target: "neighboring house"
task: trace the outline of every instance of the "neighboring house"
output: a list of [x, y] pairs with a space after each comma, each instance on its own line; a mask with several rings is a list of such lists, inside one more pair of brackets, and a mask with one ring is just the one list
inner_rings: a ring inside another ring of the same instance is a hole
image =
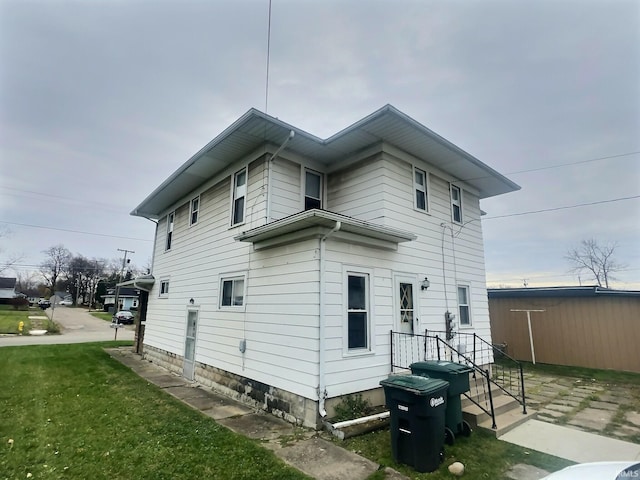
[[144, 335], [144, 356], [194, 380], [258, 405], [289, 420], [315, 427], [343, 396], [361, 392], [383, 402], [378, 383], [390, 374], [391, 331], [410, 333], [445, 329], [446, 312], [456, 314], [456, 327], [491, 341], [485, 279], [480, 200], [516, 190], [519, 186], [390, 105], [386, 106], [325, 140], [252, 109], [204, 147], [148, 196], [131, 214], [157, 220], [152, 276], [143, 278], [138, 286], [150, 290]]
[[[118, 296], [118, 302], [119, 306], [113, 311], [122, 310], [136, 310], [139, 306], [139, 302], [140, 290], [135, 288], [121, 287]], [[103, 296], [104, 302], [104, 310], [109, 312], [109, 309], [114, 307], [116, 291], [114, 287], [107, 290], [107, 294]]]
[[[543, 363], [640, 372], [640, 291], [606, 289], [598, 286], [560, 287], [489, 289], [488, 293], [492, 335], [495, 344], [504, 344], [509, 355], [519, 360]], [[526, 310], [530, 310], [528, 323]]]
[[8, 303], [9, 300], [13, 299], [16, 295], [15, 288], [16, 282], [16, 278], [0, 277], [0, 303]]

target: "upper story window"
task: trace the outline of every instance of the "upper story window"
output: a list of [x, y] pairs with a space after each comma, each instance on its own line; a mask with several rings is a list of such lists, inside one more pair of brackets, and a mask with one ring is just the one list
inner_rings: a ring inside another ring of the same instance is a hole
[[457, 288], [458, 292], [458, 302], [459, 318], [460, 326], [470, 326], [471, 324], [470, 310], [469, 295], [469, 286], [460, 286], [460, 284]]
[[172, 245], [174, 225], [175, 216], [175, 212], [171, 212], [167, 217], [167, 228], [165, 248], [166, 251], [170, 250]]
[[305, 189], [304, 208], [305, 210], [314, 209], [322, 209], [322, 175], [316, 172], [309, 170], [305, 170]]
[[462, 200], [462, 195], [461, 190], [458, 186], [451, 185], [451, 198], [452, 218], [455, 223], [463, 223]]
[[240, 224], [244, 222], [245, 214], [245, 201], [246, 193], [247, 173], [247, 169], [245, 168], [234, 174], [233, 193], [232, 218], [232, 225]]
[[200, 200], [200, 196], [196, 197], [191, 200], [190, 211], [190, 225], [193, 225], [197, 223], [199, 214]]
[[415, 208], [421, 210], [428, 212], [429, 208], [428, 201], [428, 176], [426, 172], [414, 167], [414, 179], [415, 201]]
[[369, 334], [370, 326], [369, 303], [369, 276], [364, 273], [353, 273], [349, 272], [347, 276], [347, 294], [348, 298], [347, 302], [347, 344], [349, 350], [361, 350], [369, 348]]
[[239, 277], [227, 278], [221, 278], [221, 286], [220, 305], [221, 307], [240, 306], [244, 306], [244, 284], [245, 286], [244, 276]]

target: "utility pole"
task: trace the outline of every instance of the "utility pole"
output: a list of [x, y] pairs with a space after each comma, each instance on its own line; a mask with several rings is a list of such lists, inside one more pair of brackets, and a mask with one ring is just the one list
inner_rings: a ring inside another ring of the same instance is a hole
[[[135, 251], [130, 251], [126, 249], [119, 249], [118, 247], [117, 251], [124, 252], [123, 262], [119, 276], [118, 282], [116, 285], [114, 305], [114, 314], [118, 312], [119, 308], [119, 303], [118, 305], [120, 288], [119, 284], [122, 280], [122, 276], [127, 262], [127, 253], [135, 253]], [[117, 326], [115, 329], [115, 334], [114, 341], [117, 337]], [[116, 322], [117, 325], [117, 319]]]

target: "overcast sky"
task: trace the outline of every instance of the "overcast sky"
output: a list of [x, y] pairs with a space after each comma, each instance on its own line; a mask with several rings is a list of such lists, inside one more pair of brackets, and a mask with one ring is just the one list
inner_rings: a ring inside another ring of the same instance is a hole
[[[154, 227], [151, 222], [128, 214], [157, 186], [191, 156], [252, 106], [324, 139], [384, 105], [391, 104], [521, 185], [523, 190], [482, 201], [488, 285], [531, 286], [578, 284], [563, 256], [570, 247], [587, 238], [618, 243], [618, 259], [627, 265], [615, 287], [640, 289], [640, 4], [637, 0], [469, 1], [294, 1], [272, 0], [269, 94], [265, 105], [268, 1], [56, 1], [0, 0], [0, 225], [9, 231], [0, 238], [0, 261], [21, 254], [20, 271], [35, 270], [46, 248], [59, 244], [87, 257], [118, 258], [118, 248], [133, 250], [132, 261], [141, 268], [150, 260]], [[516, 217], [505, 215], [626, 198], [636, 198]]]

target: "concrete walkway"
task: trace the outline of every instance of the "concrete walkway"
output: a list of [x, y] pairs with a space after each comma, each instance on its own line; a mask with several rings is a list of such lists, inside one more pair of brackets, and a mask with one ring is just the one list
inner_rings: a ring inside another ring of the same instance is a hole
[[606, 461], [640, 461], [640, 445], [582, 431], [564, 426], [556, 425], [538, 420], [530, 420], [500, 437], [501, 440], [579, 463]]
[[[345, 479], [364, 480], [379, 469], [379, 465], [369, 460], [319, 437], [316, 432], [298, 427], [267, 413], [255, 411], [245, 405], [189, 382], [141, 358], [128, 347], [122, 348], [105, 349], [111, 356], [130, 368], [139, 375], [171, 395], [214, 419], [220, 424], [239, 434], [261, 441], [262, 446], [273, 451], [283, 461], [315, 479], [324, 480], [340, 480]], [[408, 478], [391, 468], [385, 468], [386, 480], [402, 480]]]
[[[530, 420], [501, 436], [500, 439], [523, 447], [581, 463], [603, 461], [640, 461], [640, 386], [611, 384], [602, 382], [527, 372], [525, 376], [528, 406], [538, 410], [538, 419]], [[536, 480], [544, 477], [548, 472], [525, 465], [516, 465], [506, 477], [516, 480]]]

